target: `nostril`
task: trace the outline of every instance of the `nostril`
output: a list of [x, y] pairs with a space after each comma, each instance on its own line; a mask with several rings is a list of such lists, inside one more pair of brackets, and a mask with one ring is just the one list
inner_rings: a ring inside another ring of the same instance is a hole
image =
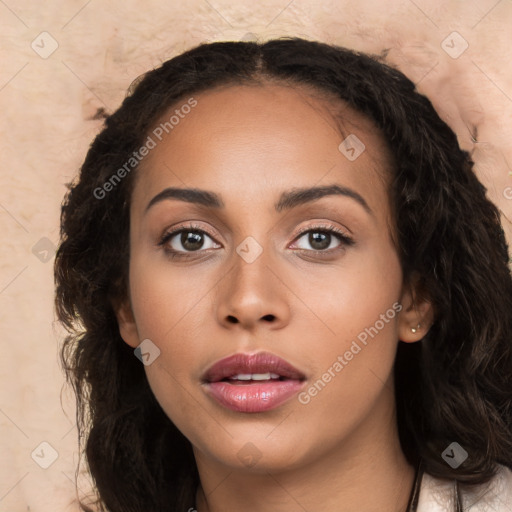
[[[267, 314], [262, 317], [263, 320], [270, 321], [274, 321], [276, 317], [272, 314]], [[228, 314], [227, 319], [229, 322], [234, 324], [239, 323], [239, 320], [235, 317], [231, 315], [229, 315]]]

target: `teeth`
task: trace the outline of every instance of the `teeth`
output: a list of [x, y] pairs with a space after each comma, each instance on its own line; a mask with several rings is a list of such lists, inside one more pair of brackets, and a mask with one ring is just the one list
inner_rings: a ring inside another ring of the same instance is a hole
[[250, 374], [239, 374], [232, 377], [230, 378], [233, 380], [251, 380], [252, 375]]
[[231, 377], [230, 376], [230, 380], [241, 380], [243, 381], [254, 380], [258, 381], [274, 379], [279, 379], [279, 375], [278, 374], [267, 372], [269, 373], [255, 374], [238, 374]]

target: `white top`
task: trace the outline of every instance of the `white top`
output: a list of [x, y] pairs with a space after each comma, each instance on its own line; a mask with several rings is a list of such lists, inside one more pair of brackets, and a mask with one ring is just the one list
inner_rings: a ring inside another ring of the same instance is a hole
[[[460, 488], [463, 510], [465, 512], [512, 512], [512, 471], [504, 466], [500, 466], [500, 470], [495, 477], [486, 484], [473, 487], [470, 491]], [[421, 486], [417, 512], [451, 512], [456, 510], [455, 495], [455, 486], [454, 481], [440, 480], [424, 472]]]

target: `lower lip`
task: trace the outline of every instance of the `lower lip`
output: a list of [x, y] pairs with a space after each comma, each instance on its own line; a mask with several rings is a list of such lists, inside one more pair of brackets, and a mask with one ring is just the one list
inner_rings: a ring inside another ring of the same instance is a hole
[[277, 380], [272, 381], [237, 384], [232, 384], [229, 382], [223, 381], [205, 384], [209, 393], [218, 403], [227, 408], [238, 412], [255, 413], [267, 411], [278, 407], [300, 391], [304, 384], [302, 381], [289, 379], [282, 381]]

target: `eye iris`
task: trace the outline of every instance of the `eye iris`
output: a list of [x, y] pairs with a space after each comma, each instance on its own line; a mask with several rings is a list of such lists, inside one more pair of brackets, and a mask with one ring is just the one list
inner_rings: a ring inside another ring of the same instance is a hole
[[[330, 244], [330, 233], [314, 232], [310, 232], [309, 235], [309, 242], [315, 250], [320, 250], [328, 248]], [[316, 245], [320, 243], [320, 246]]]
[[186, 231], [181, 233], [181, 243], [183, 247], [187, 250], [193, 251], [201, 248], [204, 242], [203, 235], [197, 232]]

